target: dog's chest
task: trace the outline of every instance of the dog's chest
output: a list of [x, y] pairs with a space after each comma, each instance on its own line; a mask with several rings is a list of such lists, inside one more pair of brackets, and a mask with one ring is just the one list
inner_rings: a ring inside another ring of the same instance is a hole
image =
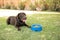
[[18, 22], [19, 26], [24, 26], [24, 23], [22, 22]]

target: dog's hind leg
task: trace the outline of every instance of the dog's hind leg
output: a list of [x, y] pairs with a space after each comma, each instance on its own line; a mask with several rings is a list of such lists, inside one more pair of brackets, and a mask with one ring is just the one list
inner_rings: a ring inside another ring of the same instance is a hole
[[10, 22], [10, 18], [7, 19], [7, 23], [9, 26]]

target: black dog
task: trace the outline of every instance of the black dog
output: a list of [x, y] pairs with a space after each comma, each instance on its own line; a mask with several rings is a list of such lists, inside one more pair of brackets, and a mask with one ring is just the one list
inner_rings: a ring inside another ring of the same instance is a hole
[[15, 26], [18, 30], [19, 31], [21, 26], [24, 26], [29, 27], [25, 22], [27, 18], [25, 13], [23, 12], [19, 13], [18, 14], [15, 18], [15, 16], [12, 16], [8, 17], [7, 22], [8, 26], [9, 24], [14, 25], [15, 25]]

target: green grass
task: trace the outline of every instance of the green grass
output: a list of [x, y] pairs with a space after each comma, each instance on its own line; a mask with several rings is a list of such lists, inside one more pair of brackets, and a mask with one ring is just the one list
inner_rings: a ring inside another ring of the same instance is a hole
[[41, 24], [43, 26], [43, 30], [40, 32], [34, 32], [30, 29], [26, 27], [21, 27], [21, 31], [17, 31], [17, 30], [14, 26], [10, 25], [7, 25], [6, 22], [6, 18], [2, 17], [0, 17], [0, 40], [60, 40], [60, 14], [34, 14], [32, 15], [27, 15], [27, 19], [26, 23], [30, 25], [35, 24]]

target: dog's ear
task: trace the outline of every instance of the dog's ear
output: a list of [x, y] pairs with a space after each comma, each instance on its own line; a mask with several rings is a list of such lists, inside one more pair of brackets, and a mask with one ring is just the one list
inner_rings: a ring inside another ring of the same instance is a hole
[[19, 20], [20, 13], [18, 13], [17, 17]]

